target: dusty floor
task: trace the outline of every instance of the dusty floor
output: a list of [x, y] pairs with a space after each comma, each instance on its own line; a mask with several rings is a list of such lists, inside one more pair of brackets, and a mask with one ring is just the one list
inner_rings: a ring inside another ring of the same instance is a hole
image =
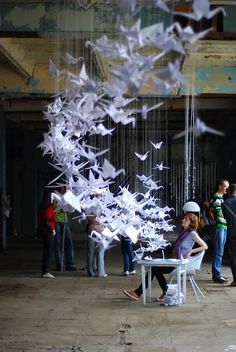
[[[85, 243], [76, 243], [77, 262], [78, 272], [55, 273], [56, 278], [52, 280], [40, 278], [41, 244], [39, 240], [29, 240], [17, 238], [11, 238], [6, 252], [0, 254], [0, 352], [11, 351], [25, 351], [40, 352], [44, 351], [103, 352], [185, 352], [200, 351], [209, 352], [236, 351], [236, 288], [232, 288], [211, 282], [210, 267], [210, 261], [207, 255], [201, 272], [196, 279], [206, 295], [205, 303], [197, 303], [189, 285], [187, 304], [180, 307], [162, 307], [154, 299], [160, 292], [156, 282], [153, 286], [153, 302], [143, 306], [141, 302], [130, 301], [121, 291], [126, 288], [130, 289], [135, 288], [140, 280], [140, 273], [139, 268], [136, 276], [125, 277], [121, 276], [122, 266], [122, 259], [118, 248], [111, 250], [106, 256], [107, 271], [110, 277], [104, 278], [88, 278], [82, 268], [85, 264]], [[224, 266], [223, 274], [231, 276], [229, 266]]]

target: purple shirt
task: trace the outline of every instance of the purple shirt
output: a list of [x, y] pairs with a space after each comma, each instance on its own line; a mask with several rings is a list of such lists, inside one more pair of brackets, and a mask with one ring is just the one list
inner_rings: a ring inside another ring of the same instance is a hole
[[180, 239], [180, 252], [183, 257], [190, 251], [192, 250], [195, 241], [196, 235], [197, 237], [197, 232], [192, 230], [190, 230], [186, 236], [185, 235], [182, 241]]

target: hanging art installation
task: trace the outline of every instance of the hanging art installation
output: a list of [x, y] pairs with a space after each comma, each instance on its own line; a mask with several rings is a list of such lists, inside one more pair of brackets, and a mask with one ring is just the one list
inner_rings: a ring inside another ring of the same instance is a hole
[[[159, 181], [153, 178], [152, 172], [148, 175], [135, 175], [137, 180], [142, 184], [143, 192], [132, 191], [129, 185], [120, 185], [115, 193], [110, 190], [116, 178], [126, 173], [125, 169], [117, 169], [109, 160], [109, 148], [100, 151], [100, 145], [89, 145], [90, 136], [113, 136], [119, 124], [132, 126], [135, 130], [137, 115], [144, 120], [148, 119], [149, 112], [160, 107], [163, 102], [150, 106], [146, 104], [139, 108], [133, 108], [131, 103], [137, 100], [139, 93], [143, 86], [149, 86], [159, 95], [164, 95], [181, 84], [191, 86], [191, 81], [180, 72], [180, 63], [177, 59], [173, 62], [168, 61], [164, 67], [158, 68], [156, 63], [172, 51], [185, 55], [184, 43], [193, 43], [206, 35], [211, 29], [196, 34], [189, 25], [183, 28], [177, 21], [166, 29], [162, 21], [144, 28], [140, 18], [129, 27], [124, 25], [124, 20], [127, 15], [136, 17], [143, 7], [155, 7], [165, 12], [169, 12], [168, 1], [158, 0], [119, 0], [118, 4], [120, 12], [120, 32], [117, 40], [110, 40], [105, 34], [94, 42], [88, 41], [86, 45], [94, 52], [109, 61], [109, 80], [103, 82], [89, 78], [84, 61], [79, 75], [66, 70], [60, 71], [51, 60], [49, 64], [49, 74], [58, 80], [66, 78], [68, 88], [58, 94], [52, 103], [47, 106], [45, 117], [49, 123], [49, 131], [44, 134], [44, 139], [40, 146], [45, 154], [51, 155], [53, 167], [58, 171], [58, 177], [51, 181], [49, 186], [66, 185], [67, 191], [63, 196], [55, 192], [54, 197], [64, 210], [69, 206], [80, 213], [79, 219], [85, 219], [90, 214], [95, 214], [103, 229], [100, 233], [93, 230], [91, 235], [96, 243], [107, 250], [113, 241], [119, 241], [119, 236], [129, 237], [133, 243], [139, 243], [140, 247], [136, 252], [136, 257], [141, 258], [145, 251], [152, 252], [167, 246], [169, 242], [162, 236], [173, 229], [169, 205], [161, 205], [159, 193], [163, 188]], [[207, 0], [193, 0], [191, 13], [176, 13], [195, 20], [208, 19], [223, 9], [218, 8], [211, 11]], [[149, 150], [134, 153], [139, 163], [148, 162], [151, 148], [158, 152], [166, 141], [152, 140], [149, 144]], [[214, 133], [199, 118], [194, 124], [194, 132], [197, 136], [208, 131]], [[82, 60], [67, 53], [64, 58], [68, 65], [75, 65]], [[162, 172], [169, 167], [161, 163], [149, 167]], [[150, 54], [144, 54], [150, 48], [156, 49]], [[176, 136], [181, 137], [186, 131]]]

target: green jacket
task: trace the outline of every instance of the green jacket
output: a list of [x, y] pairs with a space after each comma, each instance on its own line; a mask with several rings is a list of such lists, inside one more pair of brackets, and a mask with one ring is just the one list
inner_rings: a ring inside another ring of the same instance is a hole
[[224, 217], [222, 210], [222, 204], [224, 201], [223, 196], [221, 193], [217, 193], [217, 191], [213, 196], [212, 203], [212, 207], [213, 205], [216, 221], [216, 225], [217, 227], [227, 229], [227, 222], [225, 218]]
[[60, 208], [58, 207], [57, 206], [55, 210], [56, 218], [56, 222], [64, 223], [68, 223], [68, 216], [67, 212], [66, 212]]

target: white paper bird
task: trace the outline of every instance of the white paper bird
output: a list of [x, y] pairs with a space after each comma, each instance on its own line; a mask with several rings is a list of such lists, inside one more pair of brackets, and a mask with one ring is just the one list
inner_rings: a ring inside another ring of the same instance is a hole
[[[226, 134], [216, 129], [210, 127], [205, 124], [200, 118], [196, 118], [196, 120], [194, 126], [191, 128], [189, 128], [189, 132], [193, 132], [193, 133], [195, 137], [199, 137], [203, 134], [208, 133], [214, 134], [219, 136], [223, 136]], [[174, 136], [173, 139], [177, 139], [182, 137], [186, 135], [186, 131], [182, 131]]]
[[71, 64], [75, 65], [76, 63], [80, 61], [84, 61], [83, 57], [75, 58], [71, 55], [68, 53], [66, 53], [65, 56], [64, 60], [66, 63], [70, 65]]
[[134, 152], [134, 153], [141, 161], [145, 161], [149, 153], [149, 151], [147, 151], [144, 155], [138, 154], [140, 153]]
[[145, 187], [152, 190], [156, 190], [163, 189], [163, 186], [157, 186], [157, 184], [159, 181], [154, 182], [154, 181], [150, 179], [146, 181], [142, 184], [145, 186]]
[[114, 179], [115, 178], [120, 174], [122, 173], [125, 174], [124, 168], [116, 171], [115, 167], [106, 159], [105, 159], [103, 164], [102, 169], [101, 175], [106, 179], [106, 178], [110, 178]]
[[222, 12], [225, 16], [226, 15], [225, 11], [223, 7], [218, 7], [212, 10], [210, 10], [210, 5], [208, 0], [193, 0], [193, 4], [192, 6], [193, 12], [191, 13], [174, 12], [175, 15], [180, 15], [184, 17], [186, 17], [190, 19], [196, 20], [198, 21], [204, 17], [204, 18], [209, 19], [216, 15], [218, 12]]
[[91, 135], [94, 134], [99, 134], [103, 136], [108, 135], [112, 135], [112, 133], [115, 129], [116, 128], [108, 129], [101, 123], [95, 126], [92, 126], [91, 131]]
[[137, 175], [136, 176], [140, 181], [144, 181], [145, 182], [152, 177], [152, 175], [147, 177], [148, 176], [142, 175], [143, 176]]
[[149, 107], [145, 104], [142, 105], [142, 109], [135, 110], [136, 113], [141, 113], [142, 117], [142, 118], [146, 120], [147, 118], [147, 116], [148, 112], [149, 112], [158, 108], [163, 105], [163, 102], [159, 103], [151, 107]]
[[164, 166], [162, 161], [160, 164], [156, 164], [156, 166], [152, 169], [158, 169], [159, 171], [163, 171], [165, 169], [169, 169], [169, 167]]
[[153, 146], [155, 149], [160, 149], [162, 145], [164, 142], [163, 141], [155, 143], [154, 144], [151, 140], [150, 142]]
[[191, 43], [191, 44], [198, 40], [202, 38], [211, 31], [212, 31], [212, 28], [207, 29], [203, 31], [195, 33], [190, 25], [183, 28], [182, 27], [178, 22], [175, 22], [172, 26], [173, 30], [178, 33], [178, 37], [182, 39], [181, 40]]

